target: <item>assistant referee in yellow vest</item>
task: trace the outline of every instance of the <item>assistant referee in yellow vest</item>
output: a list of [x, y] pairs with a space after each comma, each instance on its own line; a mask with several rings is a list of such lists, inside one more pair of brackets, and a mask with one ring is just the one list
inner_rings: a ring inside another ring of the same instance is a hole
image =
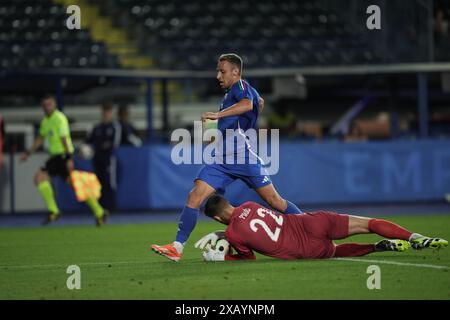
[[[26, 151], [21, 157], [21, 161], [26, 161], [32, 154], [38, 150], [45, 140], [47, 140], [50, 157], [42, 168], [36, 173], [34, 181], [47, 206], [49, 213], [42, 224], [48, 224], [53, 221], [57, 220], [60, 216], [60, 211], [57, 205], [50, 178], [56, 176], [62, 177], [66, 182], [70, 183], [70, 174], [74, 168], [74, 165], [72, 157], [74, 150], [71, 138], [68, 120], [66, 116], [56, 108], [56, 101], [53, 96], [47, 95], [41, 101], [41, 105], [45, 114], [45, 118], [41, 122], [38, 136], [35, 140], [30, 150]], [[89, 197], [86, 202], [94, 214], [97, 227], [105, 223], [106, 212], [94, 197]]]

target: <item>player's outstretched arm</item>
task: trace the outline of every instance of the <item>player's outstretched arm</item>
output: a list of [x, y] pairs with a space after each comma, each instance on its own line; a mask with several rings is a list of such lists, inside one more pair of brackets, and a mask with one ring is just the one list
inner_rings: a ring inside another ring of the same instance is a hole
[[247, 99], [242, 99], [237, 103], [231, 106], [230, 107], [219, 112], [206, 112], [202, 114], [202, 121], [209, 120], [216, 120], [220, 118], [238, 115], [245, 113], [252, 110], [253, 109], [253, 105], [251, 100]]
[[238, 115], [251, 111], [253, 108], [253, 104], [251, 100], [244, 98], [237, 103], [228, 108], [227, 108], [223, 110], [218, 113], [218, 118], [222, 118], [225, 117]]

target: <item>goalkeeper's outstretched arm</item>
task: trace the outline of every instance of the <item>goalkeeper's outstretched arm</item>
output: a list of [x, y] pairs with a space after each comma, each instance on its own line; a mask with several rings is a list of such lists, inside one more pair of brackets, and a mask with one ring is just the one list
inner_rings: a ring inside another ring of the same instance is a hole
[[[233, 246], [230, 241], [230, 247], [229, 252], [225, 255], [224, 259], [225, 261], [242, 260], [255, 260], [256, 258], [254, 252], [250, 249], [241, 245], [237, 245]], [[233, 248], [237, 252], [233, 254]]]

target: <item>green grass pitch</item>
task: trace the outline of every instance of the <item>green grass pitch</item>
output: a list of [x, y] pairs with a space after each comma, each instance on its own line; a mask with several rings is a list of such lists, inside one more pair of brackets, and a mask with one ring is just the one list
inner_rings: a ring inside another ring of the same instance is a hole
[[[0, 228], [0, 299], [189, 299], [379, 299], [450, 299], [450, 247], [435, 253], [431, 250], [415, 251], [411, 249], [403, 253], [376, 253], [357, 259], [370, 261], [318, 260], [283, 261], [261, 256], [251, 262], [223, 262], [207, 263], [202, 261], [201, 252], [193, 247], [194, 242], [208, 232], [223, 229], [222, 225], [212, 221], [198, 224], [186, 248], [183, 261], [175, 263], [155, 254], [148, 249], [151, 243], [164, 244], [171, 240], [176, 230], [176, 223], [143, 224], [139, 225], [109, 225], [100, 229], [90, 226], [63, 226], [31, 228]], [[450, 216], [395, 216], [387, 217], [411, 230], [426, 234], [450, 239]], [[81, 268], [81, 290], [69, 290], [65, 284], [69, 276], [66, 272], [67, 266], [76, 264]], [[369, 290], [366, 285], [368, 277], [367, 267], [374, 264], [381, 268], [381, 289]], [[353, 236], [346, 241], [374, 242], [381, 238], [371, 235]], [[430, 265], [448, 267], [439, 269], [426, 267]]]

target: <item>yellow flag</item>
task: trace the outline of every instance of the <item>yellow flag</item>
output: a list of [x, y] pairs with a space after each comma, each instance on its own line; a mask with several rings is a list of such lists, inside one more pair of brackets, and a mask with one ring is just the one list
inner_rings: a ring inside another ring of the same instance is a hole
[[79, 202], [85, 202], [88, 198], [92, 197], [99, 200], [101, 193], [101, 185], [97, 177], [94, 173], [76, 170], [71, 171], [71, 180], [76, 196], [76, 197]]

